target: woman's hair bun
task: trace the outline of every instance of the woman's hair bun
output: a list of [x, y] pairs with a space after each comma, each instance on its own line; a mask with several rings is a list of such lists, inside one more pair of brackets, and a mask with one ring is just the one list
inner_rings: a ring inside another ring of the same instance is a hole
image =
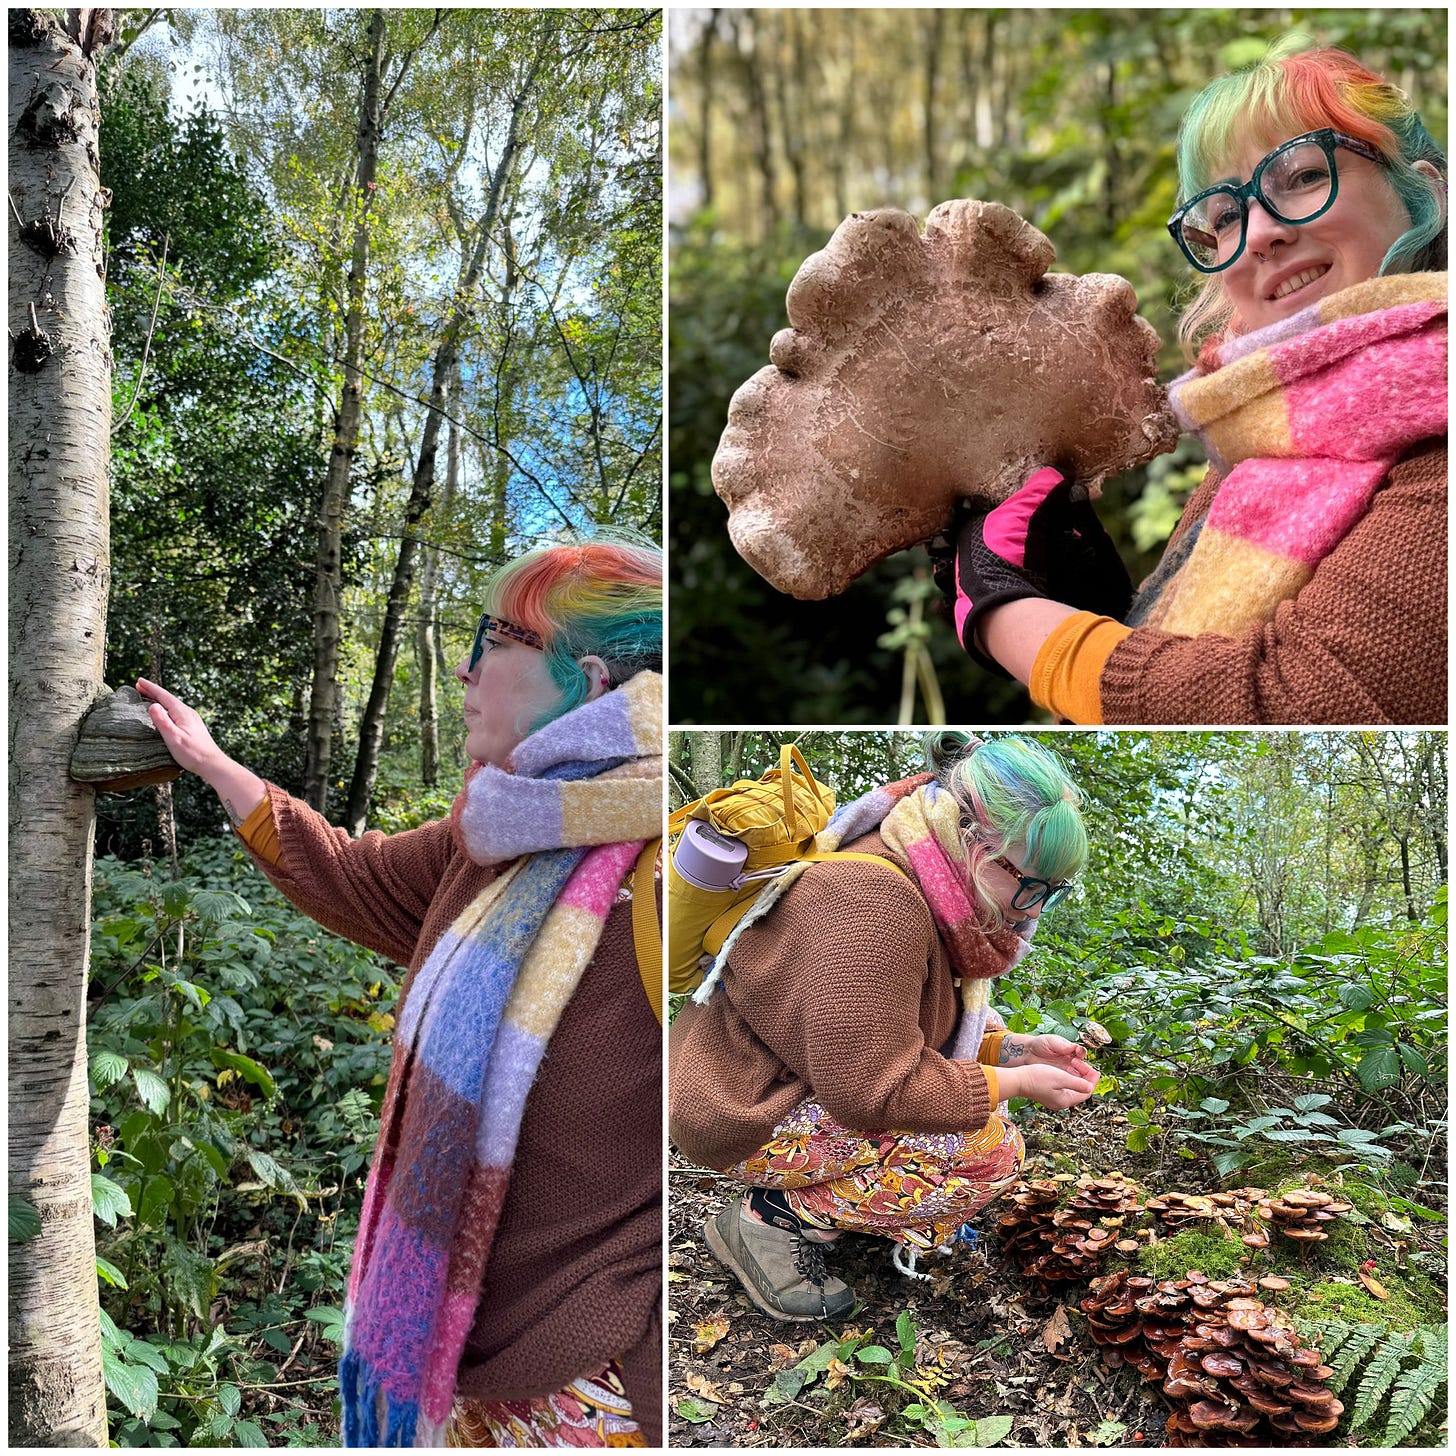
[[950, 764], [981, 746], [982, 740], [967, 731], [946, 729], [927, 733], [923, 740], [923, 749], [927, 765], [931, 772], [937, 773]]

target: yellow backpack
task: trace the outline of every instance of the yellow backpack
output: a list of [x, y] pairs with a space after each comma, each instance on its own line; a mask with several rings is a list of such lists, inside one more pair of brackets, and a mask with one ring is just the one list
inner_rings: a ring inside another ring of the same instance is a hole
[[743, 779], [681, 807], [669, 817], [667, 828], [671, 851], [667, 857], [668, 990], [677, 995], [696, 989], [705, 971], [760, 894], [789, 864], [837, 859], [868, 860], [897, 867], [883, 857], [851, 851], [815, 851], [813, 839], [826, 826], [836, 804], [833, 791], [817, 783], [797, 747], [789, 744], [781, 749], [780, 766], [757, 780]]

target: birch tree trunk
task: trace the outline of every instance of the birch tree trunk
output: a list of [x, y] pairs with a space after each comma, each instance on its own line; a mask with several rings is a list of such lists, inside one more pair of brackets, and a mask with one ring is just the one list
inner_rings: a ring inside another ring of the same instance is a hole
[[357, 136], [356, 217], [347, 290], [342, 396], [319, 510], [313, 609], [314, 658], [306, 746], [303, 799], [321, 814], [326, 809], [337, 698], [341, 631], [340, 624], [342, 524], [362, 412], [364, 309], [372, 205], [381, 136], [382, 54], [386, 21], [384, 10], [375, 9], [369, 27], [369, 54], [363, 81]]
[[[439, 653], [437, 614], [440, 553], [437, 548], [425, 544], [421, 553], [419, 617], [416, 646], [420, 681], [419, 708], [418, 712], [421, 741], [421, 779], [426, 786], [434, 787], [438, 779], [439, 763], [437, 660]], [[453, 418], [448, 425], [446, 479], [440, 503], [440, 515], [447, 520], [458, 489], [460, 469], [460, 431]], [[458, 400], [460, 376], [458, 365], [448, 393], [453, 405]]]
[[457, 287], [456, 302], [435, 357], [430, 400], [406, 511], [399, 553], [383, 620], [370, 694], [361, 721], [358, 748], [344, 822], [352, 837], [362, 835], [377, 774], [386, 711], [414, 575], [414, 564], [418, 548], [417, 527], [431, 502], [440, 427], [444, 417], [446, 390], [458, 364], [460, 335], [469, 319], [505, 189], [512, 179], [521, 142], [522, 122], [541, 68], [552, 48], [553, 29], [547, 33], [513, 98], [506, 139], [489, 187], [483, 211], [475, 228], [475, 248]]
[[110, 38], [112, 11], [70, 11], [66, 35], [41, 10], [10, 11], [10, 332], [10, 689], [9, 1193], [39, 1214], [39, 1234], [9, 1249], [9, 1445], [102, 1446], [107, 1443], [90, 1186], [85, 1015], [94, 811], [94, 791], [68, 780], [67, 765], [79, 723], [101, 687], [109, 568], [108, 465], [111, 401], [110, 335], [104, 288], [95, 51]]

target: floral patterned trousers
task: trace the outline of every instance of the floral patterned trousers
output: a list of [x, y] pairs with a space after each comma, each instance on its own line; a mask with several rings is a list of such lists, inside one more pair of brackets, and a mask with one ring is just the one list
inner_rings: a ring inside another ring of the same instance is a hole
[[484, 1402], [457, 1397], [446, 1430], [447, 1447], [543, 1448], [645, 1447], [645, 1439], [633, 1419], [618, 1365], [614, 1360], [595, 1376], [575, 1381], [563, 1390], [549, 1396], [506, 1401]]
[[782, 1190], [793, 1212], [807, 1226], [880, 1235], [915, 1249], [926, 1250], [953, 1240], [957, 1230], [1017, 1179], [1025, 1153], [1021, 1133], [1002, 1111], [996, 1111], [985, 1128], [967, 1133], [921, 1134], [898, 1131], [862, 1132], [847, 1129], [812, 1099], [802, 1103], [779, 1124], [765, 1145], [730, 1171], [730, 1175], [753, 1187]]

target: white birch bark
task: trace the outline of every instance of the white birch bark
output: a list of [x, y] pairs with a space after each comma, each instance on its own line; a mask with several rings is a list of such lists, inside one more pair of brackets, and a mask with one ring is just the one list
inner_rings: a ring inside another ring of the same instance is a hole
[[[106, 1446], [107, 1438], [90, 1189], [85, 1011], [94, 812], [94, 791], [68, 780], [67, 765], [79, 722], [101, 689], [109, 570], [108, 466], [111, 401], [110, 336], [104, 289], [95, 65], [86, 50], [110, 28], [111, 12], [70, 11], [71, 39], [37, 11], [10, 13], [10, 146], [9, 419], [10, 441], [9, 696], [10, 731], [9, 1192], [37, 1209], [42, 1232], [30, 1242], [11, 1246], [9, 1268], [9, 1445]], [[71, 241], [51, 258], [22, 239], [15, 211], [26, 224], [58, 216]], [[36, 366], [32, 319], [49, 339], [50, 355]]]

